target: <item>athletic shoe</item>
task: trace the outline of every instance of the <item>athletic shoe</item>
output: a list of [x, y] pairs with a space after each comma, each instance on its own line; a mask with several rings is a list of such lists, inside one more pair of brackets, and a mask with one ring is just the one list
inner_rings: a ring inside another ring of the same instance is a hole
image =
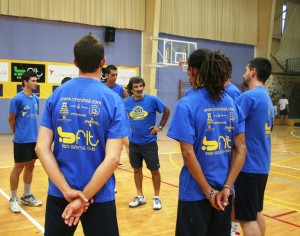
[[21, 210], [18, 203], [18, 198], [10, 198], [10, 210], [14, 213], [20, 213], [21, 211]]
[[23, 195], [20, 200], [21, 204], [25, 205], [34, 206], [41, 206], [42, 204], [42, 202], [41, 202], [35, 198], [33, 194], [32, 194], [25, 196]]
[[115, 193], [117, 193], [117, 189], [115, 187], [114, 192]]
[[133, 207], [132, 208], [136, 207], [140, 205], [145, 205], [146, 203], [145, 197], [141, 195], [139, 195], [135, 197], [133, 202], [129, 203], [129, 207]]
[[159, 197], [154, 197], [153, 200], [153, 209], [156, 210], [160, 210], [162, 208], [161, 201]]
[[118, 167], [123, 167], [124, 166], [121, 162], [120, 164], [119, 162]]
[[233, 222], [232, 223], [231, 232], [231, 236], [233, 236], [240, 235], [239, 228], [239, 223]]

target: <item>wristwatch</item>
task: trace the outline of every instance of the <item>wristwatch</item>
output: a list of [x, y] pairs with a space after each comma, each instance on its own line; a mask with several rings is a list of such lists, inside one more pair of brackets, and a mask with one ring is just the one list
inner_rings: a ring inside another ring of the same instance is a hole
[[158, 127], [162, 132], [163, 128], [160, 124]]

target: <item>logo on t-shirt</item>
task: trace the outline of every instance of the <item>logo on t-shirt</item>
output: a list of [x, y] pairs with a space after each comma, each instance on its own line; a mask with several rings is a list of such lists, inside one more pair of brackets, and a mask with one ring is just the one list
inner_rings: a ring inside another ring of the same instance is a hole
[[265, 125], [265, 133], [266, 135], [270, 135], [271, 133], [271, 126], [267, 125], [269, 124], [267, 122]]
[[67, 102], [62, 102], [62, 106], [60, 110], [60, 114], [63, 115], [63, 119], [66, 119], [66, 115], [70, 114], [69, 113], [69, 110], [67, 106]]
[[212, 118], [212, 114], [211, 113], [207, 113], [207, 130], [205, 131], [212, 131], [213, 130], [212, 126], [214, 122]]
[[214, 155], [221, 154], [227, 152], [231, 152], [232, 145], [231, 142], [232, 141], [229, 136], [219, 136], [217, 140], [207, 140], [207, 138], [205, 135], [202, 142], [202, 150], [207, 152], [204, 153], [207, 155]]
[[100, 108], [96, 105], [92, 105], [89, 109], [89, 114], [93, 116], [98, 116], [100, 112]]
[[132, 110], [129, 114], [131, 118], [139, 120], [137, 119], [143, 119], [148, 116], [148, 112], [143, 110], [144, 109], [140, 106], [137, 106], [133, 108], [133, 112]]
[[62, 148], [69, 149], [74, 149], [81, 150], [86, 151], [84, 150], [92, 151], [96, 151], [97, 144], [99, 143], [99, 139], [95, 139], [94, 135], [90, 131], [86, 130], [79, 130], [76, 132], [67, 132], [63, 131], [61, 126], [57, 126], [57, 130], [59, 137], [59, 142], [62, 143]]

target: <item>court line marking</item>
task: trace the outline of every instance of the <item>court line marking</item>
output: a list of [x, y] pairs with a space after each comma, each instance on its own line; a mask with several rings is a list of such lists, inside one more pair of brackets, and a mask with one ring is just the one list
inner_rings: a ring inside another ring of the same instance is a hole
[[[300, 204], [290, 202], [283, 200], [277, 199], [279, 198], [274, 198], [267, 196], [265, 196], [265, 197], [275, 201], [286, 203], [291, 205], [300, 206]], [[294, 211], [299, 211], [297, 210], [296, 210]]]
[[[34, 224], [43, 234], [44, 232], [44, 227], [43, 227], [31, 216], [23, 209], [20, 206], [21, 212], [32, 224]], [[11, 198], [0, 188], [0, 193], [8, 200]], [[16, 213], [11, 213], [14, 214]]]
[[300, 178], [300, 176], [296, 176], [292, 175], [284, 174], [280, 172], [272, 171], [270, 171], [270, 173], [274, 173], [286, 176], [296, 178]]
[[290, 132], [291, 135], [297, 138], [300, 138], [300, 136], [294, 134], [294, 132], [300, 131], [298, 130], [294, 130]]
[[274, 164], [271, 164], [271, 166], [274, 166], [283, 168], [296, 170], [300, 171], [300, 169], [298, 168], [291, 167]]
[[286, 183], [296, 185], [298, 185], [299, 187], [300, 183], [300, 182], [297, 182], [284, 179], [278, 178], [273, 177], [269, 176], [269, 179], [276, 181], [283, 182], [281, 183]]
[[264, 202], [267, 203], [277, 206], [287, 209], [294, 211], [300, 212], [300, 210], [289, 207], [279, 204], [278, 204], [268, 201], [265, 200]]
[[[0, 169], [12, 168], [15, 166], [0, 166]], [[35, 166], [43, 166], [41, 164], [37, 163], [35, 163]]]
[[291, 211], [287, 212], [273, 216], [273, 217], [277, 218], [288, 215], [296, 213], [296, 211]]
[[179, 170], [181, 170], [181, 166], [180, 168], [173, 160], [172, 156], [174, 153], [178, 153], [178, 151], [180, 148], [181, 147], [176, 147], [176, 148], [170, 151], [169, 156], [168, 155], [169, 160], [173, 166]]
[[274, 217], [264, 214], [263, 215], [274, 220], [276, 220], [290, 225], [293, 226], [300, 228], [300, 225], [295, 224], [281, 219]]
[[294, 156], [296, 157], [287, 158], [283, 160], [279, 161], [277, 161], [274, 163], [272, 164], [279, 164], [280, 163], [289, 161], [295, 159], [300, 158], [300, 156]]

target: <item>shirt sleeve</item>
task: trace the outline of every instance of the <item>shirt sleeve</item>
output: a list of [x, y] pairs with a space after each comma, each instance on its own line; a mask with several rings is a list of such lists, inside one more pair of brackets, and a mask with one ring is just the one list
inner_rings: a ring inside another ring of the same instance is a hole
[[159, 98], [154, 96], [155, 98], [155, 102], [156, 110], [160, 113], [161, 113], [165, 110], [166, 106]]
[[241, 109], [237, 104], [236, 106], [237, 108], [238, 120], [236, 134], [243, 133], [245, 133], [245, 118], [243, 113]]
[[174, 139], [178, 141], [185, 142], [190, 144], [193, 145], [196, 139], [195, 136], [195, 130], [189, 110], [179, 105], [177, 105], [174, 114], [170, 127], [168, 131], [167, 136]]
[[126, 112], [124, 102], [123, 102], [120, 97], [119, 101], [120, 100], [117, 106], [115, 107], [114, 116], [111, 123], [108, 131], [107, 138], [121, 138], [129, 135], [130, 130], [129, 127], [129, 123]]
[[9, 115], [10, 114], [18, 114], [19, 108], [18, 109], [19, 105], [19, 100], [17, 98], [13, 98], [10, 103]]

